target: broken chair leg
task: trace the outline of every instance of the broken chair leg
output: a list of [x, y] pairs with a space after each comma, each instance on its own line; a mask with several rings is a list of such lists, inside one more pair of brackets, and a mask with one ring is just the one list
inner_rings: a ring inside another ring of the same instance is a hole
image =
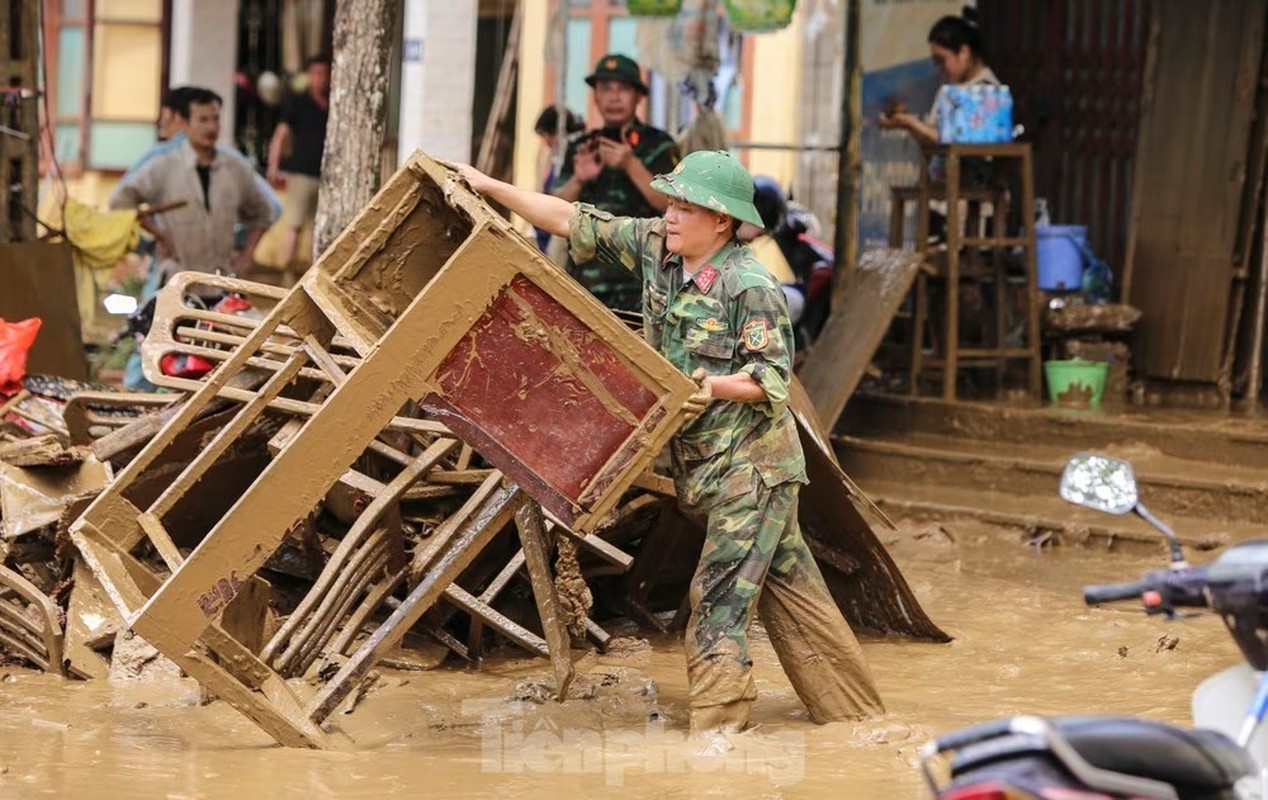
[[516, 513], [516, 525], [525, 557], [525, 561], [557, 681], [557, 700], [563, 701], [575, 673], [571, 660], [571, 640], [566, 626], [550, 568], [549, 541], [541, 509], [537, 503], [531, 501], [523, 504]]

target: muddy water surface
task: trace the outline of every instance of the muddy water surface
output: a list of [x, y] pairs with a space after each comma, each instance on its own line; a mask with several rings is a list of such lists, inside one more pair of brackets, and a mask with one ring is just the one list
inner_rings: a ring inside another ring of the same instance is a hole
[[1026, 548], [1015, 533], [965, 524], [907, 528], [891, 549], [932, 617], [958, 638], [949, 646], [872, 641], [866, 648], [890, 712], [884, 719], [863, 724], [810, 724], [759, 631], [754, 649], [760, 696], [753, 718], [760, 725], [725, 756], [700, 758], [699, 746], [685, 743], [685, 670], [681, 645], [669, 636], [578, 661], [577, 697], [561, 705], [533, 700], [551, 680], [544, 661], [506, 660], [472, 673], [458, 668], [422, 673], [388, 672], [352, 713], [331, 718], [356, 744], [349, 753], [290, 751], [277, 747], [223, 702], [199, 707], [194, 683], [125, 684], [67, 681], [21, 670], [0, 670], [0, 797], [188, 798], [255, 797], [282, 798], [463, 796], [566, 799], [594, 796], [912, 798], [927, 797], [915, 763], [918, 746], [938, 732], [1004, 714], [1086, 712], [1138, 714], [1174, 722], [1187, 720], [1189, 694], [1201, 678], [1238, 660], [1236, 649], [1213, 616], [1172, 624], [1130, 609], [1086, 609], [1079, 600], [1081, 584], [1133, 578], [1162, 561], [1099, 551]]

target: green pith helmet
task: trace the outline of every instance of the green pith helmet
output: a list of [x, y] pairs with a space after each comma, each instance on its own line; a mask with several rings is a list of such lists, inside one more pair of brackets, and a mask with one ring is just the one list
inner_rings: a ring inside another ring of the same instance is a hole
[[647, 85], [643, 82], [640, 68], [636, 61], [626, 56], [618, 54], [607, 54], [597, 62], [592, 73], [585, 78], [585, 82], [594, 89], [598, 80], [613, 80], [629, 84], [646, 96], [649, 92]]
[[656, 176], [651, 183], [651, 188], [670, 197], [728, 215], [743, 222], [748, 222], [762, 229], [763, 222], [753, 202], [754, 182], [748, 170], [728, 152], [720, 151], [698, 151], [688, 154], [671, 173]]

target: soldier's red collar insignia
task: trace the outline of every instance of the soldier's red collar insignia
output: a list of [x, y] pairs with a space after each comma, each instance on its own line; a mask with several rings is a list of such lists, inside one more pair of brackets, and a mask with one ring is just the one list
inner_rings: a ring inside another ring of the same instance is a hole
[[766, 319], [756, 318], [745, 323], [742, 330], [744, 347], [751, 352], [758, 352], [763, 350], [769, 345], [769, 332]]
[[626, 138], [631, 147], [637, 147], [641, 138], [638, 131], [631, 129], [628, 133]]
[[693, 278], [697, 286], [703, 294], [707, 294], [718, 276], [717, 270], [711, 265], [707, 265], [697, 272]]

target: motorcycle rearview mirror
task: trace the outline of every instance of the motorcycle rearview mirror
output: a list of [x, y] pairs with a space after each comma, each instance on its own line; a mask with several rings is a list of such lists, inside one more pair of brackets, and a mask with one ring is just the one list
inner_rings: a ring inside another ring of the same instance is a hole
[[138, 302], [136, 298], [132, 296], [118, 293], [113, 293], [103, 298], [103, 304], [109, 314], [116, 315], [129, 315], [135, 312], [138, 306]]
[[1188, 567], [1179, 538], [1168, 526], [1149, 512], [1139, 500], [1138, 490], [1133, 468], [1129, 462], [1098, 454], [1080, 453], [1069, 459], [1062, 477], [1059, 492], [1063, 499], [1074, 504], [1116, 515], [1135, 513], [1164, 535], [1168, 543], [1172, 569], [1182, 569]]

